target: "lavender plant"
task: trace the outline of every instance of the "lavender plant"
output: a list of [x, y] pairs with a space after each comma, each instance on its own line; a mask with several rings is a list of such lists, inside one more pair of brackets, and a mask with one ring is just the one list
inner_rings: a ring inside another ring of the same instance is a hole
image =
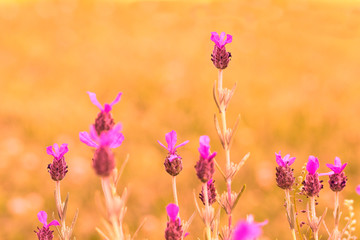
[[61, 224], [56, 220], [52, 220], [48, 225], [47, 220], [47, 213], [44, 211], [40, 211], [37, 215], [39, 220], [43, 225], [43, 227], [41, 228], [37, 227], [38, 231], [33, 231], [36, 233], [39, 240], [52, 240], [54, 236], [53, 237], [53, 232], [55, 232], [49, 229], [50, 226], [58, 226]]
[[55, 182], [55, 189], [54, 193], [57, 212], [58, 216], [60, 220], [60, 229], [56, 228], [58, 233], [61, 240], [70, 240], [77, 220], [79, 210], [77, 209], [70, 226], [66, 226], [66, 218], [68, 202], [69, 198], [69, 193], [64, 202], [62, 201], [61, 194], [60, 182], [65, 176], [68, 171], [68, 167], [65, 160], [64, 156], [68, 151], [68, 144], [63, 143], [60, 147], [56, 143], [52, 146], [48, 146], [46, 150], [48, 154], [54, 157], [53, 162], [48, 165], [48, 171], [51, 177]]

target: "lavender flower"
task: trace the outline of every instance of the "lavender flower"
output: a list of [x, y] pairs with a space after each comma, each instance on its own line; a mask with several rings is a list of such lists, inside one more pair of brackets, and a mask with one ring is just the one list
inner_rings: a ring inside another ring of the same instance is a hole
[[276, 167], [276, 181], [278, 186], [283, 189], [291, 189], [294, 183], [295, 179], [293, 172], [293, 170], [290, 166], [295, 160], [297, 158], [293, 157], [291, 159], [289, 154], [287, 154], [283, 159], [281, 156], [280, 150], [279, 153], [275, 153], [276, 157], [276, 162], [280, 166]]
[[91, 92], [87, 92], [89, 95], [91, 102], [95, 105], [101, 110], [96, 119], [94, 124], [97, 134], [100, 135], [102, 131], [107, 131], [111, 129], [112, 129], [115, 124], [111, 114], [110, 111], [112, 110], [112, 106], [119, 102], [121, 97], [122, 93], [119, 93], [113, 102], [109, 104], [104, 104], [104, 107], [100, 104], [96, 97], [96, 94]]
[[177, 153], [176, 149], [182, 146], [183, 146], [189, 142], [188, 140], [176, 146], [175, 147], [177, 140], [177, 133], [173, 130], [165, 135], [165, 138], [168, 146], [163, 145], [159, 140], [158, 142], [161, 146], [168, 150], [168, 154], [166, 158], [164, 163], [165, 169], [170, 175], [175, 176], [179, 174], [182, 169], [182, 158]]
[[211, 32], [211, 37], [210, 39], [215, 43], [213, 52], [211, 55], [211, 59], [216, 68], [220, 69], [224, 69], [227, 67], [231, 57], [231, 53], [226, 51], [225, 45], [232, 42], [232, 36], [228, 34], [226, 36], [226, 40], [225, 37], [225, 32], [222, 32], [220, 35], [216, 32]]
[[54, 157], [53, 162], [54, 163], [48, 164], [48, 172], [50, 173], [51, 177], [54, 181], [61, 181], [65, 176], [68, 171], [68, 167], [66, 164], [64, 156], [68, 151], [68, 144], [62, 144], [60, 148], [59, 147], [57, 143], [56, 143], [52, 146], [48, 146], [47, 149], [47, 154], [51, 155]]
[[244, 220], [239, 221], [235, 227], [233, 231], [232, 240], [253, 240], [262, 235], [262, 227], [267, 224], [267, 220], [263, 222], [259, 223], [255, 222], [254, 221], [253, 215], [249, 215], [246, 221]]
[[205, 136], [201, 136], [199, 141], [200, 145], [199, 149], [200, 157], [198, 161], [195, 166], [198, 178], [204, 183], [208, 182], [212, 177], [215, 171], [213, 158], [216, 156], [216, 152], [210, 154], [210, 139], [209, 137], [204, 135]]
[[167, 213], [169, 217], [169, 221], [167, 222], [167, 226], [165, 232], [165, 239], [168, 240], [178, 240], [182, 239], [183, 231], [180, 218], [177, 217], [179, 212], [179, 207], [175, 204], [168, 204], [166, 208]]
[[40, 222], [43, 223], [43, 227], [41, 229], [38, 227], [37, 226], [38, 232], [34, 231], [36, 233], [39, 240], [52, 240], [53, 238], [53, 231], [52, 231], [48, 228], [51, 226], [58, 226], [60, 225], [58, 221], [56, 220], [51, 221], [48, 225], [47, 222], [47, 213], [44, 211], [40, 211], [37, 215]]
[[343, 164], [341, 164], [341, 162], [340, 158], [336, 157], [334, 161], [334, 165], [330, 164], [326, 164], [326, 166], [330, 168], [333, 172], [333, 174], [329, 175], [329, 181], [330, 189], [335, 192], [337, 192], [342, 191], [345, 186], [346, 186], [347, 178], [347, 177], [343, 171], [344, 169], [347, 165], [347, 163]]
[[[207, 183], [208, 201], [209, 205], [211, 205], [216, 202], [216, 195], [217, 197], [216, 189], [214, 183], [215, 181], [212, 179], [210, 179]], [[199, 197], [204, 205], [205, 205], [205, 200], [204, 187], [202, 187], [202, 189], [199, 195]]]
[[317, 196], [322, 188], [323, 188], [322, 181], [319, 180], [319, 175], [316, 171], [318, 170], [319, 166], [319, 159], [313, 156], [309, 156], [308, 162], [306, 166], [308, 173], [306, 177], [305, 181], [303, 181], [304, 189], [303, 187], [303, 192], [309, 197]]
[[109, 176], [115, 167], [115, 163], [113, 154], [114, 153], [109, 149], [119, 147], [124, 139], [123, 133], [122, 135], [121, 131], [121, 124], [116, 124], [112, 130], [102, 132], [99, 137], [96, 131], [94, 126], [92, 125], [90, 129], [90, 133], [84, 132], [80, 132], [79, 136], [81, 141], [91, 147], [96, 147], [96, 150], [94, 154], [93, 163], [93, 167], [98, 175], [104, 177]]

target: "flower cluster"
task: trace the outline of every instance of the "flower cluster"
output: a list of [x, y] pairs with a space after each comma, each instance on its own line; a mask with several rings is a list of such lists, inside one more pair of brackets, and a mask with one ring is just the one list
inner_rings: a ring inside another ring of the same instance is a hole
[[200, 157], [198, 161], [195, 166], [197, 177], [204, 183], [208, 182], [212, 177], [215, 171], [214, 162], [214, 157], [216, 156], [216, 152], [210, 154], [210, 138], [207, 136], [201, 136], [199, 141], [200, 143], [200, 147], [198, 148], [200, 155]]
[[123, 135], [121, 132], [122, 128], [121, 123], [115, 124], [111, 114], [112, 106], [120, 101], [121, 93], [118, 94], [116, 98], [112, 103], [102, 106], [98, 101], [95, 93], [88, 92], [91, 101], [95, 105], [101, 110], [97, 117], [94, 124], [90, 126], [90, 132], [80, 132], [79, 136], [81, 141], [91, 147], [95, 147], [96, 148], [93, 159], [93, 167], [96, 173], [100, 176], [105, 177], [109, 176], [115, 167], [115, 162], [114, 158], [113, 153], [110, 149], [119, 147], [124, 139]]
[[[211, 55], [211, 59], [216, 68], [221, 69], [221, 70], [226, 68], [231, 58], [231, 53], [226, 51], [225, 45], [232, 42], [232, 36], [228, 33], [227, 36], [224, 31], [220, 35], [216, 32], [211, 32], [211, 37], [210, 39], [215, 43], [214, 47], [213, 52]], [[225, 34], [226, 36], [226, 38], [225, 39]]]
[[165, 232], [165, 239], [168, 240], [179, 240], [184, 239], [182, 238], [186, 236], [189, 234], [183, 234], [183, 229], [182, 227], [180, 218], [178, 216], [179, 211], [179, 207], [175, 204], [170, 203], [166, 208], [166, 210], [169, 218]]

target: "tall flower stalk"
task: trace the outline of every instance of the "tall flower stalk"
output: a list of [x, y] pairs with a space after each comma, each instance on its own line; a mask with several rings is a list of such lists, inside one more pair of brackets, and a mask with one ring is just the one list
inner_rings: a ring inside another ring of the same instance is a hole
[[245, 186], [243, 188], [239, 193], [232, 193], [232, 182], [233, 178], [240, 168], [245, 162], [249, 155], [248, 153], [240, 162], [236, 164], [231, 161], [230, 151], [233, 137], [238, 125], [240, 116], [238, 116], [233, 128], [228, 128], [226, 112], [227, 108], [236, 88], [236, 83], [231, 90], [223, 87], [223, 71], [228, 65], [231, 59], [231, 53], [226, 51], [225, 45], [232, 42], [232, 36], [223, 32], [219, 35], [217, 32], [212, 32], [211, 39], [215, 44], [211, 59], [214, 65], [218, 70], [218, 78], [217, 83], [215, 80], [213, 92], [215, 102], [218, 108], [221, 120], [221, 126], [215, 114], [215, 126], [225, 153], [225, 171], [222, 171], [220, 167], [218, 166], [226, 182], [226, 192], [221, 196], [222, 202], [220, 202], [228, 216], [228, 226], [223, 231], [223, 239], [229, 239], [232, 231], [232, 212]]
[[119, 147], [125, 138], [121, 132], [122, 128], [121, 124], [115, 124], [111, 112], [113, 106], [120, 101], [121, 94], [120, 92], [112, 103], [101, 105], [98, 101], [95, 93], [88, 92], [91, 102], [98, 107], [100, 111], [96, 119], [94, 124], [90, 126], [90, 132], [80, 132], [79, 136], [81, 141], [91, 147], [95, 148], [92, 164], [96, 174], [100, 177], [105, 200], [106, 216], [107, 221], [103, 221], [107, 231], [105, 232], [96, 227], [96, 229], [102, 237], [108, 240], [123, 240], [131, 239], [130, 235], [124, 232], [123, 220], [127, 209], [126, 204], [128, 193], [126, 187], [121, 195], [117, 191], [117, 184], [126, 163], [128, 159], [125, 160], [120, 170], [119, 171], [116, 167], [114, 155], [112, 149]]
[[73, 231], [78, 215], [78, 209], [77, 209], [71, 225], [72, 226], [66, 226], [66, 216], [69, 197], [69, 193], [64, 202], [62, 201], [61, 194], [60, 182], [65, 176], [68, 171], [68, 167], [65, 160], [64, 156], [68, 151], [68, 144], [63, 144], [59, 147], [56, 143], [52, 146], [47, 146], [47, 154], [53, 156], [54, 158], [52, 163], [48, 165], [48, 171], [51, 177], [55, 182], [55, 190], [54, 194], [57, 212], [60, 220], [60, 230], [56, 227], [58, 233], [61, 240], [70, 240], [72, 236]]

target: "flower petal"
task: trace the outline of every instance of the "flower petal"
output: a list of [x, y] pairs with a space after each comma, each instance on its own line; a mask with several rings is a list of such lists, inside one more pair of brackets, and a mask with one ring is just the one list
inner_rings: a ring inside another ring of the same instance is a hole
[[340, 172], [342, 172], [347, 165], [347, 163], [344, 163], [340, 168]]
[[199, 140], [200, 146], [198, 149], [201, 156], [205, 159], [207, 159], [209, 155], [210, 149], [210, 144], [209, 146], [210, 140], [210, 138], [208, 136], [204, 135], [205, 136], [201, 136]]
[[91, 147], [98, 147], [98, 144], [92, 140], [88, 132], [80, 132], [79, 135], [80, 141], [86, 144]]
[[226, 40], [224, 44], [225, 45], [232, 42], [233, 39], [232, 36], [233, 35], [227, 34]]
[[54, 143], [53, 148], [54, 148], [54, 152], [53, 150], [55, 156], [53, 157], [58, 158], [59, 158], [59, 147], [57, 143]]
[[309, 156], [308, 162], [306, 166], [307, 171], [311, 174], [315, 174], [315, 173], [319, 167], [319, 163], [318, 158], [317, 158], [313, 156]]
[[219, 46], [219, 42], [220, 38], [217, 32], [211, 32], [211, 36], [210, 40], [214, 42], [217, 46]]
[[91, 102], [95, 105], [102, 111], [103, 111], [103, 107], [102, 106], [99, 102], [96, 97], [96, 94], [88, 91], [89, 92], [87, 92], [90, 98]]
[[47, 154], [50, 155], [54, 156], [55, 157], [54, 155], [53, 148], [52, 146], [49, 146], [45, 149], [47, 150]]
[[177, 139], [177, 134], [173, 129], [172, 131], [166, 134], [165, 137], [166, 141], [168, 145], [169, 152], [173, 154], [175, 150], [175, 147], [174, 149]]
[[178, 148], [187, 144], [188, 142], [189, 144], [189, 140], [185, 141], [182, 143], [174, 147], [174, 150]]
[[61, 145], [59, 152], [59, 158], [62, 158], [64, 155], [65, 154], [68, 152], [68, 144], [65, 143]]
[[177, 217], [179, 211], [179, 207], [175, 204], [170, 203], [170, 204], [167, 205], [166, 210], [169, 217], [171, 221], [175, 221]]
[[158, 140], [158, 143], [163, 147], [169, 151], [168, 147], [167, 147], [164, 145]]
[[56, 220], [51, 221], [47, 226], [49, 227], [50, 226], [58, 226], [61, 224]]
[[276, 153], [275, 151], [276, 159], [276, 161], [279, 166], [285, 167], [285, 164], [281, 156], [281, 151], [278, 152], [280, 153]]
[[220, 34], [220, 38], [219, 43], [221, 49], [225, 44], [225, 34], [226, 36], [225, 32], [223, 32]]
[[40, 222], [44, 224], [45, 228], [47, 225], [47, 213], [45, 211], [41, 211], [39, 212], [38, 212], [37, 216]]
[[119, 102], [121, 98], [122, 94], [120, 91], [117, 96], [113, 102], [108, 105], [112, 106]]
[[341, 161], [339, 157], [335, 157], [334, 164], [334, 166], [339, 167], [341, 167]]

